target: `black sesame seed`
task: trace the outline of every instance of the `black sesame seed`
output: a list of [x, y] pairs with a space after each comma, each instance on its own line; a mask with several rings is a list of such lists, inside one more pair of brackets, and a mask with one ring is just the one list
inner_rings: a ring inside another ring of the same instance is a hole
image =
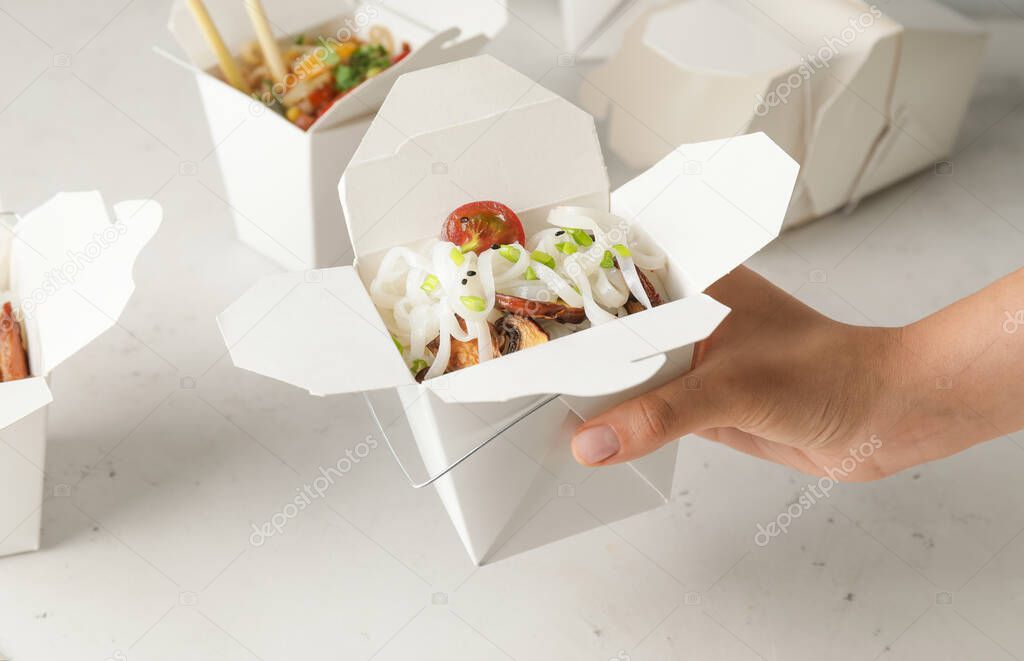
[[462, 285], [466, 285], [468, 281], [468, 280], [464, 278], [461, 282]]
[[565, 231], [563, 230], [558, 230], [557, 232], [556, 230], [555, 236], [559, 236], [565, 234]]
[[470, 270], [468, 271], [467, 271], [466, 275], [471, 277], [476, 275], [476, 271], [474, 270]]
[[496, 243], [491, 246], [492, 251], [493, 250], [499, 250], [501, 245]]
[[468, 217], [461, 217], [460, 219], [460, 223], [465, 224], [469, 222], [469, 221]]

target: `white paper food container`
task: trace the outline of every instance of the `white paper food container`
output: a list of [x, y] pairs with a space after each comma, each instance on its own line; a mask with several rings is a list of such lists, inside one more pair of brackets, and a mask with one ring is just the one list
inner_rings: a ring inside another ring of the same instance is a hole
[[666, 5], [674, 0], [559, 0], [557, 10], [561, 34], [559, 46], [565, 50], [565, 54], [573, 56], [571, 62], [604, 59], [616, 52], [627, 29], [634, 21], [652, 8]]
[[588, 74], [580, 95], [584, 107], [598, 117], [609, 116], [610, 147], [632, 167], [648, 167], [677, 144], [763, 130], [801, 164], [801, 173], [784, 226], [788, 228], [832, 212], [944, 158], [950, 152], [966, 109], [983, 53], [986, 34], [974, 24], [932, 0], [904, 0], [879, 7], [855, 0], [762, 0], [755, 5], [744, 0], [691, 0], [644, 11], [628, 30], [619, 50], [604, 65]]
[[[218, 318], [235, 365], [326, 395], [367, 391], [392, 450], [415, 486], [434, 483], [472, 560], [483, 563], [549, 498], [565, 490], [578, 492], [591, 473], [571, 460], [570, 432], [584, 419], [638, 391], [688, 370], [693, 343], [708, 336], [729, 310], [701, 292], [777, 235], [799, 167], [762, 133], [683, 147], [611, 194], [592, 117], [491, 57], [482, 56], [422, 70], [399, 78], [338, 185], [357, 259], [354, 266], [276, 276], [261, 280]], [[547, 210], [562, 203], [609, 208], [670, 257], [664, 280], [673, 302], [517, 353], [417, 384], [404, 364], [366, 291], [384, 251], [398, 244], [438, 236], [442, 219], [454, 208], [473, 199], [498, 199], [517, 211], [529, 235], [544, 226]], [[624, 516], [663, 502], [672, 492], [676, 447], [671, 447], [633, 464], [597, 471], [601, 480], [613, 476], [620, 490], [594, 496], [599, 518]], [[544, 542], [579, 531], [579, 526], [554, 527]], [[442, 173], [431, 167], [438, 161], [447, 165]]]
[[[425, 3], [412, 0], [390, 0], [358, 3], [354, 0], [263, 0], [276, 37], [304, 32], [335, 35], [349, 30], [363, 37], [372, 24], [389, 27], [397, 43], [408, 40], [413, 50], [406, 58], [364, 83], [338, 101], [307, 132], [221, 80], [213, 54], [183, 0], [175, 0], [168, 25], [191, 63], [185, 65], [195, 73], [239, 239], [288, 269], [304, 269], [350, 263], [352, 258], [336, 193], [337, 180], [395, 79], [402, 73], [474, 54], [505, 24], [505, 9], [497, 3], [461, 3], [456, 0], [441, 0]], [[210, 13], [231, 53], [236, 54], [256, 36], [243, 2], [233, 0], [205, 0]]]
[[160, 205], [148, 199], [115, 203], [113, 222], [99, 192], [61, 193], [19, 219], [13, 214], [4, 214], [5, 223], [0, 228], [0, 291], [11, 292], [11, 306], [22, 313], [31, 377], [0, 384], [0, 483], [4, 494], [0, 501], [0, 556], [37, 549], [39, 545], [46, 435], [46, 407], [52, 399], [46, 378], [53, 369], [116, 323], [135, 288], [131, 273], [137, 256], [159, 227], [162, 215]]

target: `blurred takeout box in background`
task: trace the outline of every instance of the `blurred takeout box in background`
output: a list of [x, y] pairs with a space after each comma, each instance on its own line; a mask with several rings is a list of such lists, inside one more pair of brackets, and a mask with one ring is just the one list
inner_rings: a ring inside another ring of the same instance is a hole
[[784, 226], [788, 228], [835, 211], [945, 158], [951, 151], [972, 92], [987, 35], [969, 20], [930, 0], [905, 0], [878, 6], [854, 0], [690, 0], [647, 9], [629, 26], [617, 54], [588, 74], [581, 90], [582, 105], [597, 117], [608, 117], [610, 148], [632, 167], [645, 168], [681, 143], [727, 137], [763, 130], [801, 164], [801, 171]]
[[[358, 3], [354, 0], [265, 0], [266, 15], [282, 49], [298, 34], [345, 40], [350, 34], [366, 39], [374, 25], [388, 28], [397, 43], [408, 42], [412, 49], [407, 56], [343, 95], [306, 131], [223, 80], [215, 56], [185, 0], [174, 1], [168, 26], [188, 58], [188, 67], [195, 73], [238, 237], [243, 242], [288, 269], [304, 269], [350, 263], [352, 256], [336, 191], [337, 181], [395, 79], [403, 73], [474, 54], [505, 24], [506, 12], [499, 3], [464, 3], [457, 0], [432, 0], [429, 4], [412, 0], [383, 0]], [[228, 50], [236, 59], [257, 37], [244, 3], [233, 0], [207, 0], [208, 11]]]

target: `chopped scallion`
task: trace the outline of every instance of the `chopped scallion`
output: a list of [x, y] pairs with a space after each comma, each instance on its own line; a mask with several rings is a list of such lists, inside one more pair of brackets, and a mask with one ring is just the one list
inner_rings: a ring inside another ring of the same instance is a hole
[[620, 256], [625, 257], [630, 257], [631, 255], [630, 251], [625, 245], [621, 244], [616, 244], [612, 246], [612, 249], [616, 251]]
[[428, 294], [429, 294], [435, 291], [440, 283], [438, 277], [432, 274], [428, 274], [419, 288]]
[[570, 242], [560, 242], [556, 244], [556, 248], [561, 252], [567, 255], [573, 254], [577, 252], [577, 248], [576, 243]]
[[482, 297], [476, 296], [463, 296], [459, 299], [467, 309], [476, 312], [482, 312], [486, 307], [486, 302]]
[[538, 277], [532, 267], [528, 267], [525, 272], [524, 277], [525, 280], [537, 280]]
[[461, 266], [465, 259], [461, 250], [457, 247], [450, 250], [450, 257], [456, 266]]
[[581, 229], [569, 228], [568, 231], [576, 243], [584, 247], [588, 247], [593, 244], [593, 240], [585, 231]]
[[550, 268], [554, 269], [556, 265], [554, 258], [549, 254], [540, 250], [534, 250], [531, 254], [531, 259]]
[[604, 254], [600, 263], [601, 268], [610, 269], [614, 267], [614, 258], [611, 252], [606, 250]]
[[499, 249], [499, 254], [507, 260], [514, 263], [518, 261], [521, 253], [519, 249], [512, 245], [502, 245]]

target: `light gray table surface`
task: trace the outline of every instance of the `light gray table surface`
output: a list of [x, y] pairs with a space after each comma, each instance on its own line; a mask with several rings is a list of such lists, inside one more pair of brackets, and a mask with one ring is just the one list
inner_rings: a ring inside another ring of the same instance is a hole
[[[42, 551], [0, 559], [0, 652], [17, 661], [72, 659], [598, 659], [1024, 659], [1024, 432], [879, 482], [841, 487], [764, 549], [752, 543], [757, 524], [774, 519], [811, 479], [695, 438], [682, 440], [676, 500], [659, 509], [479, 568], [470, 564], [434, 492], [410, 489], [387, 451], [373, 452], [268, 544], [249, 545], [249, 522], [263, 520], [373, 428], [359, 397], [315, 398], [298, 389], [234, 368], [228, 359], [213, 317], [275, 265], [236, 242], [193, 78], [150, 52], [151, 45], [175, 48], [165, 29], [168, 1], [145, 0], [86, 3], [0, 0], [0, 189], [9, 208], [29, 209], [59, 190], [100, 189], [109, 201], [152, 196], [165, 208], [165, 223], [136, 266], [137, 291], [118, 324], [54, 373]], [[859, 208], [787, 234], [749, 264], [807, 303], [845, 322], [891, 324], [910, 322], [1024, 264], [1024, 22], [995, 23], [984, 68], [948, 174], [926, 172], [865, 201]], [[542, 12], [519, 2], [509, 27], [488, 50], [571, 99], [578, 93], [580, 67], [549, 68], [558, 55]], [[630, 175], [609, 156], [613, 185]]]

